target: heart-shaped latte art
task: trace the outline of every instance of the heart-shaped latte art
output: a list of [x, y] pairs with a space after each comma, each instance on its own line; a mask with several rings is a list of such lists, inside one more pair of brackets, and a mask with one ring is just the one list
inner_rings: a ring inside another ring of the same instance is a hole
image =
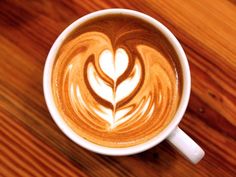
[[99, 57], [99, 65], [103, 72], [115, 82], [119, 76], [121, 76], [125, 71], [127, 69], [129, 60], [128, 55], [124, 49], [120, 48], [118, 48], [115, 53], [115, 55], [109, 50], [107, 49], [102, 52]]
[[[141, 66], [139, 60], [136, 60], [133, 69], [131, 73], [127, 78], [117, 85], [117, 80], [126, 70], [128, 66], [129, 60], [127, 52], [123, 48], [118, 48], [115, 53], [115, 55], [108, 49], [103, 51], [100, 55], [98, 59], [99, 63], [99, 66], [106, 76], [113, 80], [112, 85], [110, 85], [103, 80], [97, 72], [93, 63], [89, 63], [87, 69], [87, 75], [89, 83], [94, 92], [100, 97], [105, 100], [112, 104], [112, 110], [107, 108], [103, 107], [103, 111], [95, 110], [96, 114], [99, 114], [100, 117], [106, 121], [108, 121], [112, 128], [113, 128], [120, 124], [119, 119], [124, 118], [122, 122], [124, 122], [124, 120], [129, 121], [128, 117], [125, 117], [126, 114], [130, 109], [125, 108], [118, 111], [117, 108], [117, 103], [123, 100], [127, 97], [137, 88], [138, 84], [141, 80]], [[131, 117], [133, 116], [128, 116]]]

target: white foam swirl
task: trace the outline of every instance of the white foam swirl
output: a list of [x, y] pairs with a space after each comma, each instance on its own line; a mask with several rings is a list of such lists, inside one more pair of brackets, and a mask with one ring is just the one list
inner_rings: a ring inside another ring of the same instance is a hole
[[118, 77], [122, 75], [125, 71], [127, 69], [128, 63], [128, 56], [125, 50], [121, 48], [118, 48], [115, 53], [115, 56], [111, 51], [107, 49], [103, 51], [99, 57], [99, 64], [103, 72], [114, 81], [116, 81]]
[[[121, 83], [117, 84], [117, 80], [126, 70], [128, 66], [129, 60], [128, 55], [124, 49], [118, 48], [115, 53], [115, 55], [108, 49], [104, 50], [99, 57], [99, 65], [101, 69], [107, 76], [113, 80], [112, 85], [103, 80], [97, 72], [92, 62], [88, 64], [87, 71], [88, 80], [91, 87], [96, 94], [103, 99], [111, 103], [113, 107], [112, 110], [105, 108], [100, 106], [100, 109], [93, 109], [95, 113], [99, 115], [102, 119], [106, 121], [110, 124], [110, 128], [114, 128], [121, 123], [129, 120], [133, 116], [125, 116], [131, 109], [125, 108], [117, 111], [117, 103], [123, 100], [127, 97], [134, 91], [141, 79], [141, 66], [139, 60], [135, 60], [135, 64], [131, 73], [129, 77], [122, 81]], [[123, 117], [122, 122], [118, 122], [122, 116]]]

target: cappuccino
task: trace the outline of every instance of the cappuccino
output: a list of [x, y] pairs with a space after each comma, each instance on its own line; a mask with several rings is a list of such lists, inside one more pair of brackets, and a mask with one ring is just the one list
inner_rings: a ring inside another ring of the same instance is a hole
[[135, 17], [124, 15], [108, 15], [91, 20], [79, 26], [69, 35], [60, 48], [55, 61], [52, 71], [52, 91], [55, 103], [62, 117], [72, 130], [87, 140], [99, 145], [109, 147], [128, 147], [143, 143], [154, 137], [159, 133], [170, 123], [174, 116], [178, 106], [182, 92], [182, 74], [177, 54], [168, 39], [157, 29], [149, 23]]

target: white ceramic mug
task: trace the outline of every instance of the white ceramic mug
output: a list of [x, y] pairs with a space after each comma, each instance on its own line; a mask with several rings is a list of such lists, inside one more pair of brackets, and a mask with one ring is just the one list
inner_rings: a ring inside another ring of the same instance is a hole
[[[95, 12], [82, 17], [77, 20], [65, 29], [59, 36], [56, 40], [51, 49], [48, 55], [45, 66], [44, 71], [43, 84], [45, 100], [52, 117], [61, 130], [72, 140], [79, 145], [89, 150], [100, 154], [117, 156], [124, 155], [129, 155], [139, 153], [151, 148], [166, 139], [173, 146], [182, 154], [193, 163], [195, 164], [201, 160], [205, 154], [203, 150], [186, 134], [178, 127], [178, 125], [183, 117], [189, 100], [191, 85], [190, 71], [188, 62], [185, 54], [180, 44], [173, 34], [163, 25], [159, 22], [153, 18], [145, 14], [136, 11], [124, 9], [108, 9]], [[96, 17], [107, 15], [111, 14], [125, 14], [133, 16], [144, 20], [156, 27], [160, 31], [164, 34], [171, 43], [176, 51], [178, 55], [182, 70], [183, 74], [183, 85], [182, 96], [177, 110], [175, 115], [172, 120], [169, 124], [162, 132], [158, 134], [153, 138], [141, 144], [129, 147], [123, 148], [113, 148], [101, 146], [88, 141], [74, 132], [65, 122], [59, 113], [55, 104], [52, 93], [51, 84], [51, 78], [53, 65], [57, 54], [59, 49], [63, 42], [74, 29], [78, 27], [83, 23]]]

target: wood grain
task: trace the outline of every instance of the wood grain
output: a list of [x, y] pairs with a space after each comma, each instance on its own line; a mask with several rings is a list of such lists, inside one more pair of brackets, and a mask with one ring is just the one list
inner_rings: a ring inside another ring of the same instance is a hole
[[[117, 176], [136, 176], [147, 177], [164, 176], [197, 176], [221, 176], [228, 177], [236, 175], [236, 87], [236, 5], [235, 1], [220, 0], [208, 1], [203, 0], [195, 1], [174, 0], [170, 1], [143, 0], [129, 1], [125, 0], [109, 1], [98, 1], [94, 0], [88, 1], [46, 1], [41, 0], [35, 1], [11, 1], [1, 0], [0, 5], [0, 134], [0, 176], [102, 176], [106, 177]], [[133, 156], [117, 157], [102, 156], [88, 151], [71, 142], [57, 127], [49, 114], [45, 104], [42, 88], [42, 77], [45, 60], [49, 49], [60, 32], [76, 19], [88, 13], [101, 9], [118, 7], [137, 10], [152, 16], [168, 27], [176, 36], [181, 43], [185, 50], [191, 67], [192, 85], [192, 92], [188, 108], [180, 127], [201, 145], [207, 153], [204, 158], [198, 165], [192, 165], [180, 155], [165, 142], [145, 152]]]

